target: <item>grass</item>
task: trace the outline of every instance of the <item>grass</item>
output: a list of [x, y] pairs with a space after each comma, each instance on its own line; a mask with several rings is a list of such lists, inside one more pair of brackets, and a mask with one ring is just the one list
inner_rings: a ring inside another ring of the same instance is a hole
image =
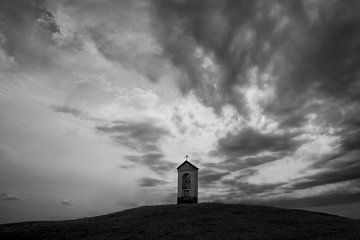
[[219, 239], [223, 240], [232, 239], [360, 239], [360, 221], [327, 214], [298, 210], [251, 205], [208, 203], [201, 204], [148, 206], [141, 207], [101, 216], [74, 220], [60, 221], [26, 222], [0, 225], [0, 239], [108, 239]]

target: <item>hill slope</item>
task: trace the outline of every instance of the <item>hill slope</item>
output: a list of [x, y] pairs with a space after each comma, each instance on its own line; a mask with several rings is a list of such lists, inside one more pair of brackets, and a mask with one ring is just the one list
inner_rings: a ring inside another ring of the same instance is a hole
[[355, 220], [340, 217], [332, 215], [296, 210], [250, 205], [208, 203], [189, 205], [177, 205], [145, 206], [103, 216], [63, 221], [29, 222], [0, 225], [0, 239], [131, 239], [260, 239], [360, 239], [360, 222]]

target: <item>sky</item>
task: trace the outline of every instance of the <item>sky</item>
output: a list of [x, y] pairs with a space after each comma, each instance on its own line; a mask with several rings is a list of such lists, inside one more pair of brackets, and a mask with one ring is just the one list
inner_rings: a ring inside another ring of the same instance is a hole
[[0, 223], [35, 220], [55, 220], [94, 216], [139, 206], [176, 203], [177, 166], [183, 162], [186, 154], [190, 155], [190, 161], [199, 168], [199, 202], [249, 203], [320, 211], [360, 219], [360, 2], [356, 0], [290, 0], [286, 1], [206, 0], [0, 0]]

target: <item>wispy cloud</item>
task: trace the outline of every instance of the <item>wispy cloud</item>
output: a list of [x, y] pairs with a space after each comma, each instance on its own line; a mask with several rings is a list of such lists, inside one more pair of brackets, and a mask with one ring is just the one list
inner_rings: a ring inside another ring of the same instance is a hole
[[126, 156], [126, 159], [131, 162], [144, 166], [159, 174], [163, 174], [175, 168], [176, 164], [172, 162], [164, 160], [164, 155], [161, 153], [146, 153], [148, 154], [138, 155], [130, 155]]
[[1, 3], [0, 13], [2, 17], [2, 26], [1, 31], [3, 39], [1, 46], [9, 56], [13, 57], [15, 61], [24, 65], [32, 64], [36, 63], [37, 64], [47, 65], [52, 59], [49, 47], [52, 43], [52, 34], [59, 31], [53, 15], [47, 8], [45, 1], [39, 1], [31, 0], [29, 1], [18, 0], [10, 2], [6, 1]]
[[141, 178], [139, 182], [139, 186], [146, 187], [153, 187], [161, 185], [163, 185], [169, 183], [165, 181], [160, 179], [148, 178]]
[[2, 193], [1, 192], [0, 197], [2, 200], [17, 201], [21, 200], [20, 198], [14, 195], [6, 193]]
[[56, 112], [63, 113], [72, 115], [76, 117], [80, 116], [82, 113], [82, 111], [76, 108], [66, 105], [61, 105], [63, 106], [57, 105], [50, 107]]
[[69, 199], [65, 199], [61, 201], [61, 204], [66, 206], [70, 206], [73, 205], [74, 202], [73, 202], [72, 198], [67, 198]]
[[168, 130], [164, 128], [156, 126], [155, 124], [150, 121], [148, 122], [128, 122], [118, 121], [113, 124], [95, 127], [97, 131], [102, 133], [109, 134], [114, 142], [141, 153], [156, 152], [161, 151], [157, 145], [160, 139], [166, 136], [171, 136]]
[[229, 171], [235, 171], [243, 169], [245, 169], [258, 166], [264, 164], [274, 161], [278, 160], [280, 157], [276, 155], [272, 156], [273, 155], [266, 155], [264, 156], [258, 156], [242, 157], [236, 158], [238, 157], [229, 158], [223, 161], [216, 163], [204, 163], [203, 165], [209, 168], [219, 169], [223, 169]]

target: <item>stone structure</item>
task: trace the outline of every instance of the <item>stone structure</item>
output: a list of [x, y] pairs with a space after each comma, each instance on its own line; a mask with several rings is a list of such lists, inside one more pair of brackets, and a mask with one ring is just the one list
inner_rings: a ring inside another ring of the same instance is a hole
[[177, 167], [178, 173], [178, 191], [177, 202], [178, 204], [185, 203], [197, 203], [198, 201], [198, 168], [186, 160], [189, 156], [185, 156], [186, 159], [182, 164]]

